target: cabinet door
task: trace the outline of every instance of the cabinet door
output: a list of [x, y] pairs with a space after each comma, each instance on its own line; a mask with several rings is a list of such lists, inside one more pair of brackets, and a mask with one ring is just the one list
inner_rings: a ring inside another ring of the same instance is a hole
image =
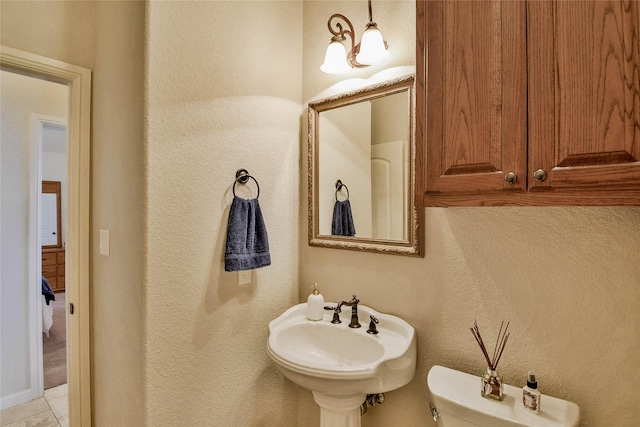
[[[468, 195], [491, 192], [491, 190], [521, 192], [526, 190], [526, 97], [526, 6], [524, 2], [483, 1], [473, 2], [446, 1], [419, 1], [417, 7], [418, 36], [417, 45], [419, 59], [423, 48], [427, 63], [418, 63], [418, 74], [426, 83], [424, 89], [425, 105], [419, 105], [418, 134], [426, 127], [426, 135], [420, 143], [425, 144], [426, 175], [424, 179], [425, 205], [440, 205], [438, 197], [449, 194], [462, 195], [469, 201]], [[510, 185], [504, 180], [507, 173], [515, 173], [516, 181]]]
[[[621, 200], [637, 197], [640, 191], [640, 61], [639, 49], [640, 31], [639, 3], [635, 1], [534, 1], [528, 3], [529, 109], [529, 191], [560, 190], [572, 190], [568, 195], [580, 194], [582, 190], [626, 191], [620, 193]], [[547, 176], [543, 181], [534, 180], [533, 173], [538, 170], [544, 170]]]

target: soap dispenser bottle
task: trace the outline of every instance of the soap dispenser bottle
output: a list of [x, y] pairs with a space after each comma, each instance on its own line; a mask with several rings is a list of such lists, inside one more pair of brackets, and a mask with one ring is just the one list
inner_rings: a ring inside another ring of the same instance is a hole
[[537, 383], [534, 371], [528, 371], [527, 385], [523, 389], [523, 397], [522, 399], [524, 408], [530, 412], [537, 414], [541, 412], [540, 404], [540, 400], [541, 394], [537, 388]]
[[307, 302], [307, 317], [309, 320], [316, 321], [323, 319], [324, 300], [323, 295], [319, 293], [317, 282], [312, 288], [312, 292], [309, 296]]

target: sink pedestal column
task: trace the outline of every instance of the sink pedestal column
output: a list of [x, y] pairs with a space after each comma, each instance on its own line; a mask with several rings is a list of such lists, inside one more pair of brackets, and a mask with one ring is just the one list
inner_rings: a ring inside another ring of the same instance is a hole
[[360, 407], [366, 398], [366, 394], [362, 394], [343, 396], [338, 396], [323, 394], [324, 393], [313, 392], [314, 401], [321, 407], [321, 416], [320, 427], [361, 427], [361, 420]]

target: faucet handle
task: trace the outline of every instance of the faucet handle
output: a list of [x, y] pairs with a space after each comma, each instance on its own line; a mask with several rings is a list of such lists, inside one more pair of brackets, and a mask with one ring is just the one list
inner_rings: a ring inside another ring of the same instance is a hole
[[370, 323], [369, 328], [367, 331], [367, 333], [372, 334], [378, 334], [378, 332], [376, 326], [379, 322], [379, 321], [375, 316], [371, 315], [370, 314], [370, 319], [371, 319]]
[[339, 314], [341, 311], [340, 307], [339, 305], [335, 307], [334, 310], [333, 316], [331, 322], [333, 324], [337, 324], [342, 323], [340, 319]]

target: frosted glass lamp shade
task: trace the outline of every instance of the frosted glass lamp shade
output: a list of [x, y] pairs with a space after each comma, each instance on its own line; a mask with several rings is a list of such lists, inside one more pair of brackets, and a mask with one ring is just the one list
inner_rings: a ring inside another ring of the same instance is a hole
[[348, 72], [351, 68], [347, 61], [347, 55], [346, 50], [342, 42], [338, 40], [332, 40], [327, 49], [324, 61], [320, 68], [323, 72], [330, 74], [339, 74]]
[[378, 29], [375, 23], [369, 23], [362, 37], [360, 45], [360, 50], [356, 58], [357, 62], [364, 65], [370, 65], [380, 61], [386, 58], [388, 54], [381, 32]]

